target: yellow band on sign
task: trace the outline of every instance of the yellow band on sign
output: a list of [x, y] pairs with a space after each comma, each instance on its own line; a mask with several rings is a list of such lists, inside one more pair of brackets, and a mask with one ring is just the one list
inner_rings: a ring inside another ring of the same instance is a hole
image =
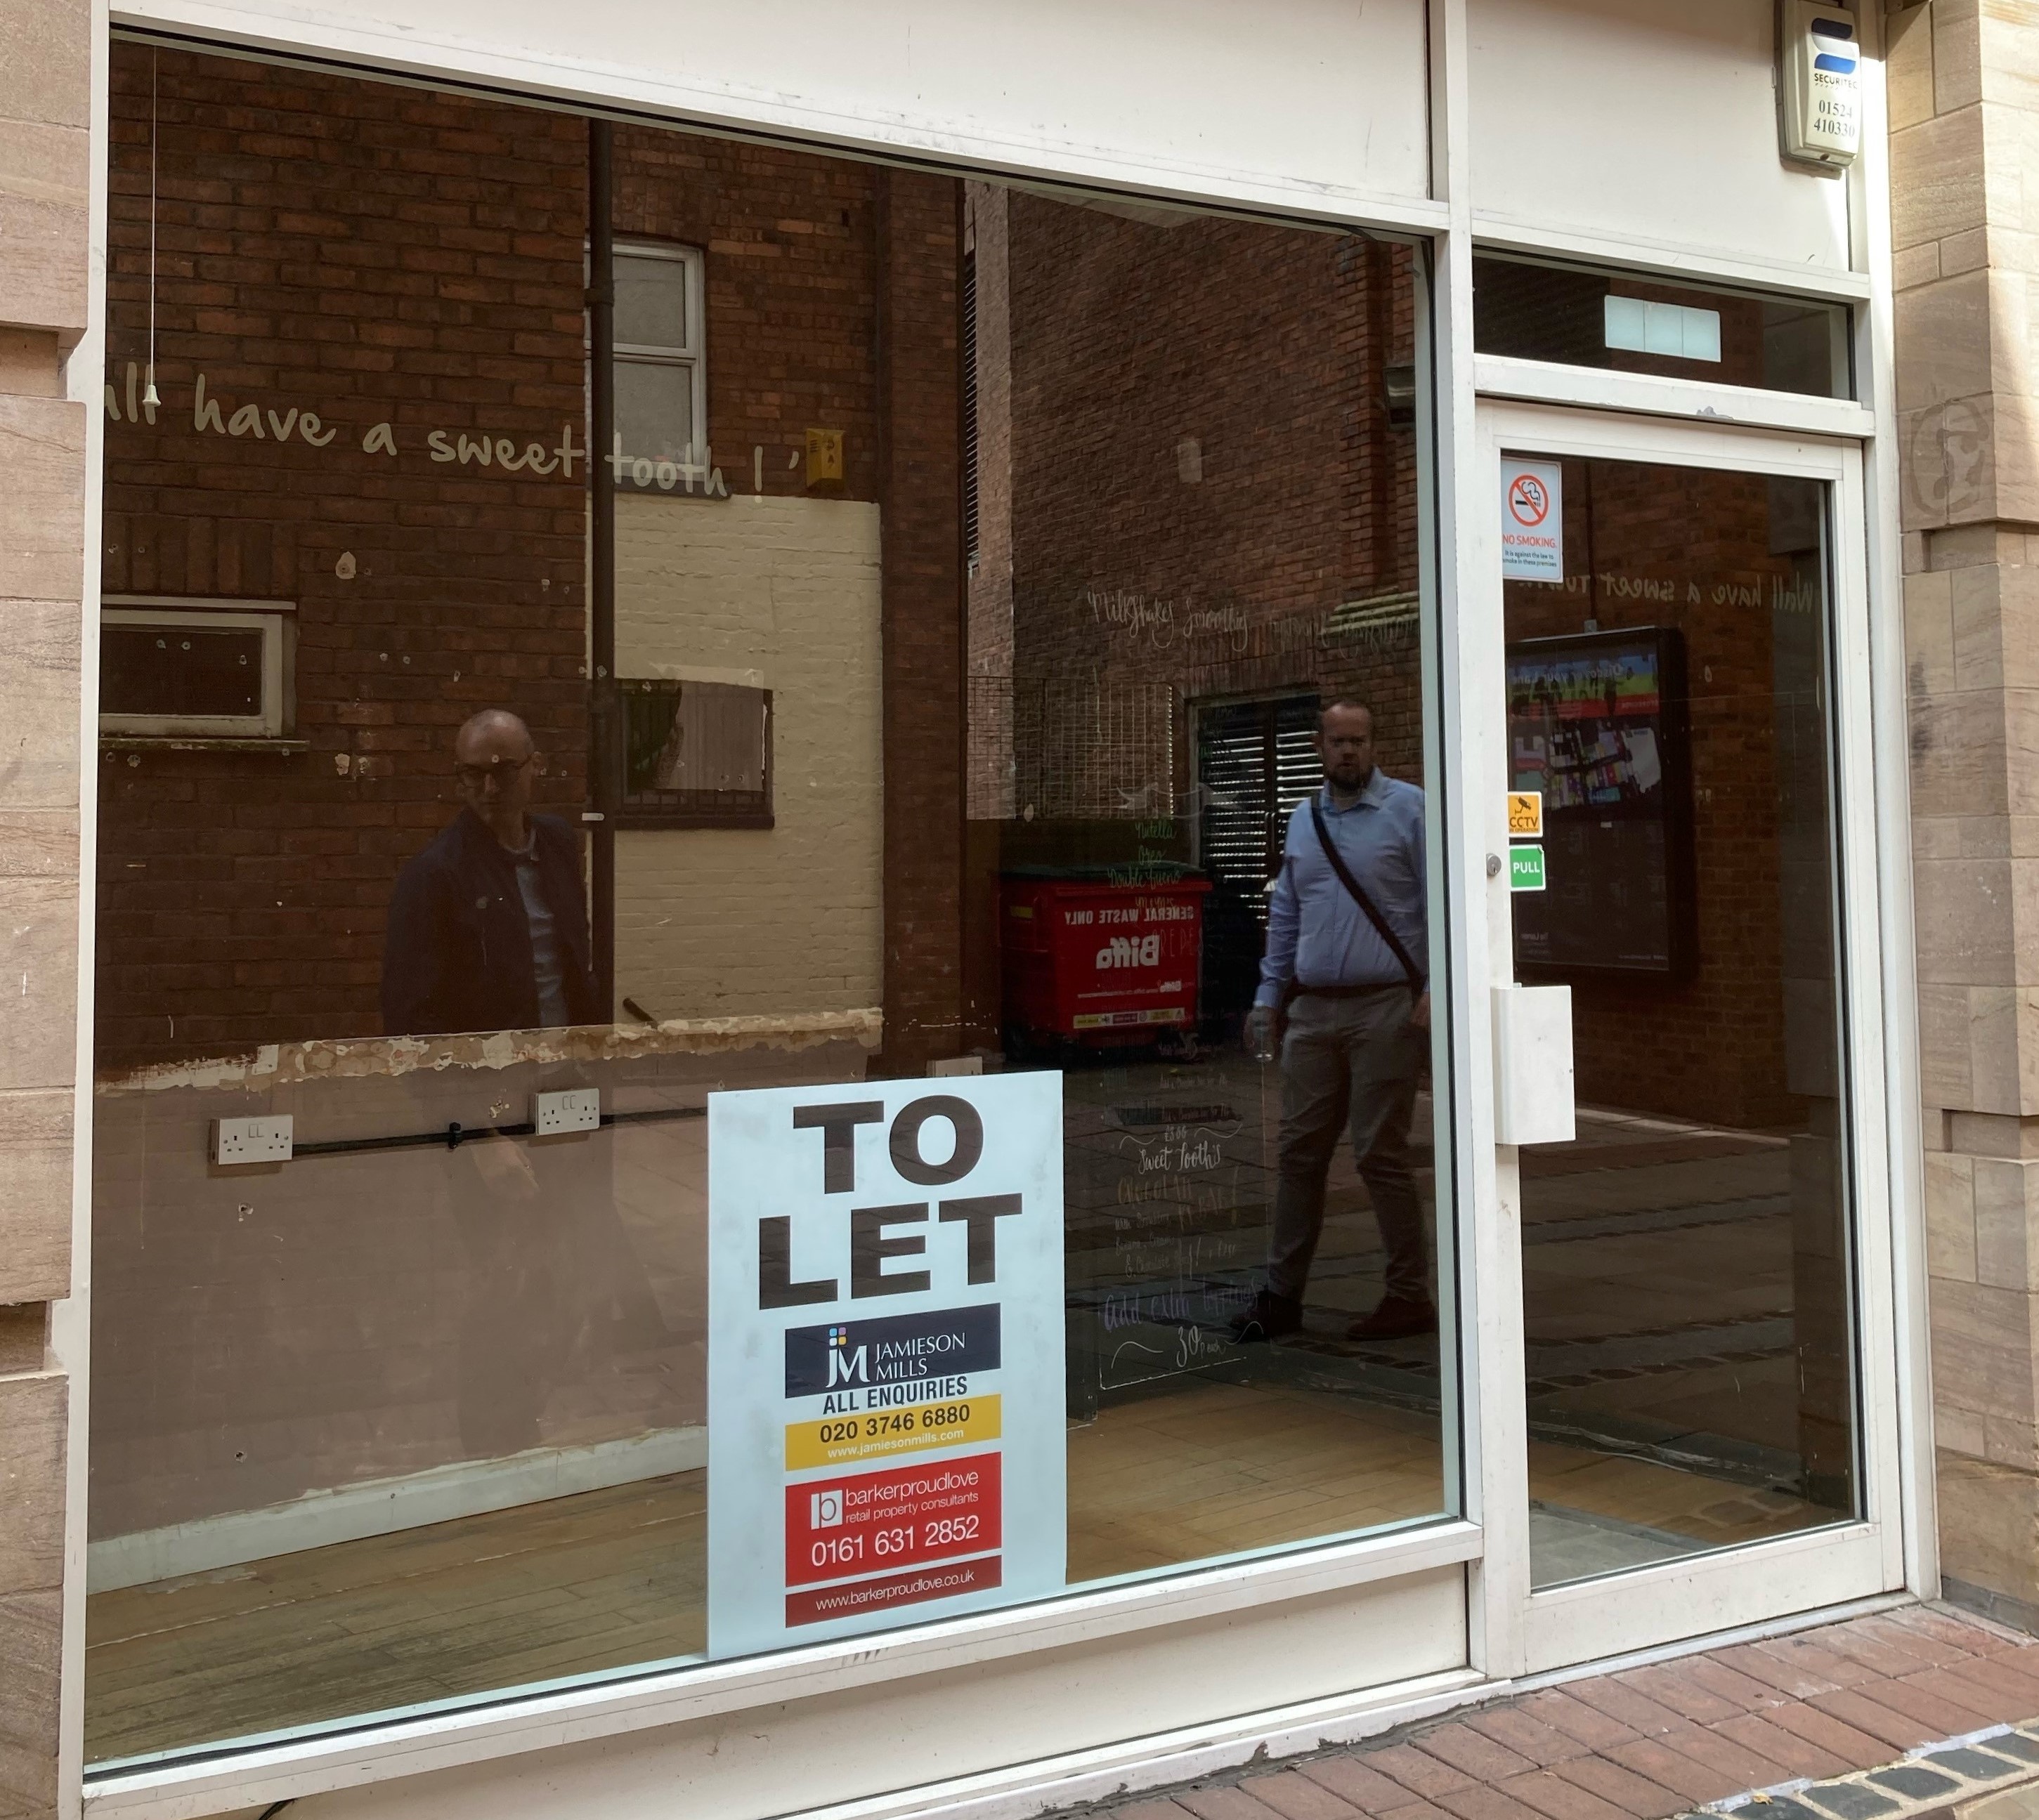
[[992, 1393], [893, 1409], [868, 1410], [785, 1428], [785, 1469], [797, 1470], [1001, 1438], [1001, 1396]]

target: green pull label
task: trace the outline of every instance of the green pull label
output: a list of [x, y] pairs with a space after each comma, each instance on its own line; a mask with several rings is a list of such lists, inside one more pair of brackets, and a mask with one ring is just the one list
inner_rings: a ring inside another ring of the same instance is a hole
[[1517, 892], [1541, 892], [1546, 889], [1544, 849], [1541, 844], [1515, 844], [1509, 847], [1509, 868], [1511, 890]]

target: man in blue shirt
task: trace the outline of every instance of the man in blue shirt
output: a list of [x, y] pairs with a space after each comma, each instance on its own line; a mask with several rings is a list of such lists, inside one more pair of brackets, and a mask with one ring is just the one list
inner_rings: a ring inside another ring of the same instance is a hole
[[1357, 1170], [1369, 1192], [1387, 1254], [1385, 1293], [1374, 1310], [1348, 1329], [1353, 1339], [1387, 1340], [1435, 1330], [1423, 1213], [1408, 1159], [1407, 1143], [1429, 1023], [1425, 803], [1421, 789], [1383, 774], [1374, 764], [1373, 715], [1365, 704], [1340, 700], [1323, 710], [1317, 739], [1326, 779], [1315, 801], [1326, 836], [1395, 939], [1385, 939], [1328, 857], [1308, 798], [1290, 816], [1281, 866], [1273, 888], [1261, 982], [1247, 1029], [1250, 1045], [1264, 1056], [1279, 1041], [1282, 1119], [1267, 1284], [1234, 1328], [1240, 1340], [1273, 1340], [1301, 1329], [1304, 1288], [1323, 1225], [1327, 1171], [1341, 1128], [1349, 1128]]

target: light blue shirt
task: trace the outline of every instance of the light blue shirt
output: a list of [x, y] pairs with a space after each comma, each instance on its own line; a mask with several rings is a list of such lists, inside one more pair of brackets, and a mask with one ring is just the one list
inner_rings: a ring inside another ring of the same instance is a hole
[[530, 932], [541, 1027], [562, 1027], [570, 1024], [554, 915], [545, 896], [536, 855], [536, 830], [532, 831], [524, 848], [511, 850]]
[[[1256, 1004], [1277, 1005], [1291, 979], [1304, 987], [1405, 984], [1407, 973], [1333, 870], [1317, 837], [1307, 798], [1290, 815], [1281, 866], [1271, 894], [1266, 942]], [[1334, 806], [1327, 783], [1318, 793], [1328, 832], [1349, 870], [1367, 893], [1427, 980], [1426, 860], [1424, 793], [1413, 784], [1389, 778], [1376, 767], [1356, 803], [1344, 810]]]

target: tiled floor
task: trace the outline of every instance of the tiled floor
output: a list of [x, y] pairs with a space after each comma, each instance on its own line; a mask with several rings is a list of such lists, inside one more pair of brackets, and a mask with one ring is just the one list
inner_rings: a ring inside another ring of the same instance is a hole
[[[1573, 1681], [1270, 1768], [1264, 1764], [1082, 1811], [1114, 1820], [1661, 1820], [1755, 1789], [1779, 1792], [1749, 1810], [1768, 1820], [1843, 1820], [1874, 1811], [1856, 1792], [1821, 1803], [1818, 1790], [1787, 1790], [1895, 1762], [1922, 1746], [2031, 1720], [2039, 1711], [2039, 1641], [1937, 1606], [1914, 1607], [1616, 1674]], [[2020, 1736], [2016, 1755], [2039, 1756], [2039, 1740]], [[1917, 1801], [1892, 1800], [1884, 1813], [1917, 1808]]]

